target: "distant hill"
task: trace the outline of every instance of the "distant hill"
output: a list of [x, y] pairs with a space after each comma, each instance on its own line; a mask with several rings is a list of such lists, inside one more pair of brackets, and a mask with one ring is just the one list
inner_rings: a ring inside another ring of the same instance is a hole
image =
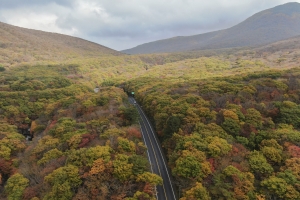
[[152, 42], [140, 45], [134, 48], [122, 51], [123, 53], [132, 54], [160, 53], [163, 52], [176, 52], [207, 49], [230, 48], [236, 47], [255, 46], [261, 45], [289, 38], [295, 36], [300, 35], [300, 3], [288, 3], [265, 10], [254, 15], [237, 25], [227, 29], [208, 33], [191, 36], [183, 36], [162, 40]]
[[300, 35], [295, 37], [294, 37], [279, 41], [269, 44], [259, 47], [258, 47], [253, 50], [256, 50], [258, 52], [267, 52], [272, 53], [280, 51], [283, 52], [287, 52], [291, 53], [291, 51], [300, 51]]
[[74, 59], [82, 57], [96, 57], [106, 55], [119, 55], [120, 53], [116, 51], [92, 42], [87, 41], [82, 39], [61, 34], [40, 31], [17, 27], [0, 22], [0, 65], [8, 66], [17, 64], [29, 62], [30, 63], [40, 61], [61, 61], [70, 59]]

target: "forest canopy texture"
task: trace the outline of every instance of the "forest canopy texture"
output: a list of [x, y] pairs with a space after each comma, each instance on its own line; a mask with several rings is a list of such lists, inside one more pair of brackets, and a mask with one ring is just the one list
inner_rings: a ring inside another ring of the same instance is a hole
[[105, 47], [76, 38], [15, 27], [0, 23], [0, 199], [17, 200], [70, 200], [99, 200], [103, 199], [150, 200], [156, 199], [156, 186], [163, 183], [162, 177], [152, 173], [139, 123], [139, 116], [135, 106], [129, 103], [128, 94], [134, 93], [135, 99], [150, 119], [159, 138], [173, 182], [177, 198], [182, 200], [209, 199], [265, 200], [272, 199], [300, 199], [300, 37], [290, 38], [286, 40], [255, 48], [241, 48], [141, 55], [125, 55]]

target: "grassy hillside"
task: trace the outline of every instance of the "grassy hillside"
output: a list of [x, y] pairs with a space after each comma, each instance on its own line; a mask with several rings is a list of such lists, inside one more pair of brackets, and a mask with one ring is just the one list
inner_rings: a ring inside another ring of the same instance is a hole
[[82, 39], [60, 34], [40, 31], [17, 27], [0, 22], [0, 64], [7, 66], [17, 65], [26, 63], [57, 62], [61, 62], [65, 60], [70, 60], [76, 58], [96, 57], [108, 55], [121, 55], [118, 52], [103, 46]]
[[258, 13], [250, 17], [236, 26], [227, 29], [193, 36], [177, 37], [152, 42], [140, 45], [134, 48], [125, 50], [122, 52], [129, 54], [142, 54], [151, 53], [174, 52], [189, 51], [193, 50], [226, 48], [250, 46], [255, 46], [277, 41], [300, 35], [300, 3], [288, 3]]

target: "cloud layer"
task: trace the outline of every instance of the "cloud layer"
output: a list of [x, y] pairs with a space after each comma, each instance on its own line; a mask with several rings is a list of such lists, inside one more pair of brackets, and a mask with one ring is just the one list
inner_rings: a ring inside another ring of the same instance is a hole
[[27, 1], [21, 0], [0, 0], [0, 21], [18, 26], [52, 32], [56, 32], [75, 36], [83, 38], [117, 50], [121, 50], [133, 47], [140, 44], [152, 41], [171, 37], [187, 35], [193, 35], [221, 29], [228, 28], [244, 20], [257, 12], [288, 2], [285, 0], [216, 0], [209, 1], [203, 0], [107, 0], [31, 0]]

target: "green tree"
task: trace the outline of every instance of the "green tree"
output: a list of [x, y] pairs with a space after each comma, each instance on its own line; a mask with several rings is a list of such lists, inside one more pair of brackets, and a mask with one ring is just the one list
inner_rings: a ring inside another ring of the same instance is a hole
[[300, 127], [300, 105], [297, 105], [296, 103], [289, 101], [284, 101], [279, 105], [280, 113], [278, 121], [286, 124], [291, 124], [295, 127]]
[[251, 152], [249, 158], [249, 163], [251, 170], [255, 173], [259, 174], [259, 176], [262, 175], [268, 175], [272, 173], [274, 171], [272, 167], [267, 161], [263, 154], [262, 154], [258, 151], [254, 150], [256, 151]]
[[282, 172], [283, 171], [288, 170], [292, 172], [297, 178], [299, 181], [300, 179], [300, 158], [292, 158], [285, 160], [285, 165], [280, 168]]
[[273, 147], [277, 149], [278, 151], [282, 151], [283, 149], [284, 148], [280, 145], [278, 143], [275, 139], [271, 139], [269, 140], [262, 140], [262, 142], [260, 144], [261, 147], [266, 147], [264, 146], [269, 147]]
[[137, 191], [134, 195], [135, 196], [131, 197], [125, 198], [125, 200], [138, 200], [143, 199], [147, 200], [145, 199], [150, 200], [154, 200], [157, 198], [151, 197], [150, 196], [150, 195], [144, 192]]
[[118, 154], [113, 162], [113, 169], [114, 167], [113, 173], [115, 177], [122, 181], [125, 181], [130, 179], [130, 178], [133, 174], [132, 170], [133, 166], [134, 165], [128, 162], [129, 158], [130, 157], [124, 154]]
[[171, 137], [174, 133], [178, 132], [179, 129], [181, 125], [181, 121], [179, 117], [174, 115], [170, 117], [169, 117], [166, 123], [167, 123], [167, 126], [165, 130], [165, 135], [164, 133], [165, 138], [167, 138]]
[[179, 200], [192, 200], [197, 199], [206, 200], [210, 200], [211, 198], [207, 190], [206, 189], [201, 183], [197, 182], [196, 181], [196, 185], [189, 190], [185, 192], [184, 196]]
[[53, 185], [51, 192], [50, 192], [42, 199], [49, 200], [56, 200], [58, 199], [63, 200], [67, 200], [72, 199], [73, 195], [72, 189], [69, 182], [64, 182], [60, 185], [56, 185], [58, 184]]
[[2, 72], [6, 70], [5, 67], [4, 68], [1, 64], [0, 67], [0, 72]]
[[239, 134], [240, 130], [240, 126], [239, 122], [231, 118], [227, 118], [229, 119], [225, 119], [225, 120], [221, 125], [224, 130], [228, 133], [233, 135], [234, 136], [240, 135]]
[[200, 180], [201, 179], [207, 176], [211, 173], [210, 166], [208, 162], [206, 162], [206, 158], [204, 153], [200, 151], [196, 150], [191, 151], [187, 150], [183, 150], [181, 154], [177, 160], [175, 162], [175, 166], [173, 170], [173, 174], [179, 176], [186, 178], [195, 178]]
[[205, 140], [209, 141], [209, 143], [207, 147], [208, 149], [208, 154], [212, 156], [212, 157], [216, 157], [225, 155], [232, 149], [232, 145], [228, 144], [229, 143], [225, 140], [221, 138], [217, 137], [209, 137]]
[[73, 196], [74, 192], [74, 191], [82, 182], [79, 176], [79, 170], [77, 167], [70, 165], [67, 166], [58, 168], [44, 178], [47, 183], [49, 183], [52, 187], [52, 189], [50, 193], [46, 195], [45, 199], [53, 200], [56, 199], [69, 199]]
[[109, 98], [104, 96], [102, 96], [96, 99], [96, 104], [99, 106], [103, 106], [107, 104], [108, 104], [109, 100]]
[[277, 197], [281, 198], [284, 198], [287, 191], [287, 187], [288, 185], [284, 179], [273, 176], [269, 178], [265, 180], [264, 179], [261, 183], [261, 186], [268, 190], [266, 192], [270, 197], [274, 196], [271, 194], [275, 194]]
[[64, 153], [60, 151], [56, 148], [51, 150], [50, 150], [44, 154], [42, 159], [41, 159], [36, 163], [39, 165], [44, 164], [48, 162], [53, 159], [61, 157], [63, 154]]
[[131, 105], [127, 107], [120, 107], [120, 110], [124, 117], [126, 121], [125, 122], [126, 125], [130, 125], [136, 123], [138, 118], [138, 113], [135, 107]]
[[268, 160], [272, 163], [279, 163], [283, 160], [282, 159], [281, 151], [273, 147], [263, 147], [261, 150], [261, 151], [267, 159]]
[[130, 164], [133, 164], [132, 171], [134, 175], [136, 175], [144, 173], [146, 171], [147, 171], [149, 164], [148, 165], [148, 160], [142, 156], [138, 155], [133, 155], [131, 156], [130, 156], [128, 161], [129, 161]]
[[245, 122], [255, 127], [256, 128], [260, 128], [262, 125], [262, 117], [260, 113], [260, 112], [253, 108], [249, 108], [248, 110], [247, 108], [247, 113], [245, 115]]
[[120, 137], [117, 138], [118, 144], [118, 149], [120, 153], [128, 152], [130, 153], [134, 153], [135, 151], [135, 145], [133, 141], [129, 141], [128, 139]]
[[4, 158], [5, 160], [9, 160], [11, 155], [11, 149], [8, 147], [2, 144], [0, 144], [0, 158]]
[[29, 184], [29, 180], [22, 175], [23, 174], [16, 173], [8, 179], [6, 184], [5, 187], [5, 191], [7, 195], [8, 199], [9, 200], [21, 200], [22, 198], [23, 193], [25, 189], [28, 185]]
[[173, 174], [187, 178], [194, 178], [200, 175], [201, 171], [201, 165], [194, 156], [188, 156], [184, 157], [180, 157], [180, 158], [176, 160], [176, 165], [174, 169], [173, 170]]
[[216, 198], [223, 199], [248, 199], [252, 198], [254, 191], [254, 175], [249, 172], [242, 172], [233, 166], [229, 165], [220, 173], [215, 175], [213, 181], [214, 179], [214, 184], [212, 188], [211, 187], [212, 197], [214, 199], [218, 199]]
[[148, 183], [152, 185], [162, 185], [163, 181], [163, 179], [159, 176], [155, 174], [149, 172], [145, 172], [143, 173], [138, 175], [136, 180], [138, 181], [136, 182], [143, 182]]
[[45, 136], [41, 139], [39, 140], [37, 145], [32, 152], [32, 154], [37, 154], [39, 156], [41, 155], [48, 150], [53, 149], [51, 148], [57, 147], [57, 146], [59, 143], [59, 139], [55, 138], [54, 138], [51, 136], [47, 135]]
[[109, 161], [111, 157], [111, 153], [112, 149], [108, 146], [95, 146], [97, 147], [86, 148], [82, 148], [77, 150], [73, 149], [71, 149], [68, 153], [68, 164], [74, 165], [78, 167], [87, 166], [92, 166], [94, 161], [100, 158], [107, 162]]
[[293, 173], [291, 170], [286, 170], [282, 172], [280, 172], [276, 175], [279, 179], [280, 178], [284, 179], [287, 183], [291, 185], [295, 185], [296, 183], [299, 184], [299, 182], [297, 178]]

